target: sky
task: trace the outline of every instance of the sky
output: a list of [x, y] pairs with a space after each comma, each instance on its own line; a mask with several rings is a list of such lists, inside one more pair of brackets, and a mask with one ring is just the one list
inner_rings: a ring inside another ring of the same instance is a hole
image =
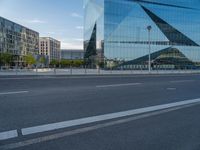
[[0, 0], [0, 16], [15, 22], [29, 28], [39, 32], [41, 37], [51, 37], [57, 39], [61, 41], [61, 49], [83, 49], [83, 11], [83, 0]]

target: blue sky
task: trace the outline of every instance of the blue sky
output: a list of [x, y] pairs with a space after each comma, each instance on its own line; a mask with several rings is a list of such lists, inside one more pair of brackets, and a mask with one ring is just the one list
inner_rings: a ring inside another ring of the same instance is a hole
[[41, 36], [49, 36], [57, 39], [62, 42], [62, 48], [69, 49], [82, 49], [83, 47], [83, 9], [83, 4], [82, 0], [0, 0], [0, 16], [8, 19], [23, 25], [34, 30], [39, 32]]

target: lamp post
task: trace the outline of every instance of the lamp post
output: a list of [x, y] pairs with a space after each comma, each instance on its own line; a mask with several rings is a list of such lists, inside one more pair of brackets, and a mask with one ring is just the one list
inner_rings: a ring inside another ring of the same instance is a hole
[[148, 27], [147, 25], [148, 35], [149, 50], [149, 60], [148, 64], [149, 74], [151, 73], [151, 42], [150, 35], [152, 27], [149, 25]]
[[73, 72], [72, 71], [72, 51], [71, 49], [70, 56], [70, 62], [71, 60], [70, 65], [70, 74], [71, 76]]

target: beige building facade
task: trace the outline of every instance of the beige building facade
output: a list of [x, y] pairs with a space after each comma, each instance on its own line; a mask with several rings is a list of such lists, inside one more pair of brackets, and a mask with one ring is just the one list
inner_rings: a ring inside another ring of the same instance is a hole
[[58, 60], [58, 62], [61, 58], [61, 42], [57, 40], [50, 37], [40, 37], [39, 44], [39, 54], [44, 56], [48, 56], [49, 60], [49, 64], [52, 60]]

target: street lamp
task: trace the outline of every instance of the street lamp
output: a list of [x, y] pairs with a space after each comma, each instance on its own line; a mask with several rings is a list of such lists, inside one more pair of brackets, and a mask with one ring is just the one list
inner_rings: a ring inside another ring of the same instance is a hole
[[148, 65], [149, 73], [151, 73], [151, 43], [150, 39], [151, 41], [150, 37], [150, 33], [152, 28], [149, 24], [149, 26], [147, 26], [148, 33], [148, 37], [149, 49], [149, 60]]

